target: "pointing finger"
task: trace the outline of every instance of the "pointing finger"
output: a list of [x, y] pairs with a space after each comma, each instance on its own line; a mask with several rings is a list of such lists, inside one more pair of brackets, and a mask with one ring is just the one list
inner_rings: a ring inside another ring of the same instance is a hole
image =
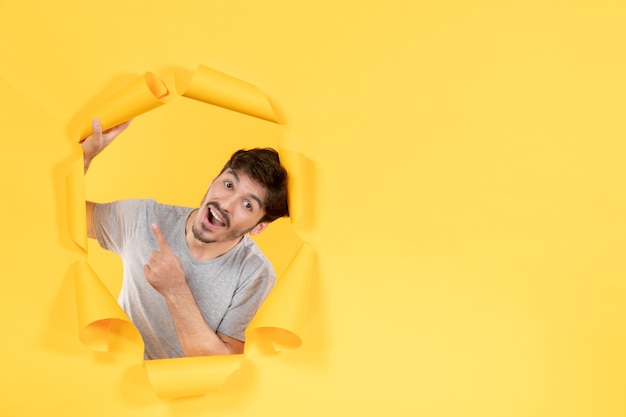
[[160, 249], [163, 251], [164, 250], [170, 250], [169, 246], [162, 232], [157, 224], [154, 223], [150, 226], [152, 226], [152, 230]]

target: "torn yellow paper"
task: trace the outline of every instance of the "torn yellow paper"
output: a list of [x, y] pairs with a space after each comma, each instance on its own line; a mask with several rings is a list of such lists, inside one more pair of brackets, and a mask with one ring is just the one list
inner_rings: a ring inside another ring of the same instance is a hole
[[[86, 262], [82, 261], [76, 266], [75, 275], [75, 284], [77, 304], [77, 311], [79, 330], [79, 336], [82, 343], [94, 351], [107, 352], [114, 344], [110, 343], [110, 339], [120, 334], [123, 326], [134, 327], [127, 316], [107, 289]], [[132, 344], [143, 349], [143, 343], [139, 332], [135, 330]], [[114, 333], [111, 331], [114, 326], [120, 331]], [[132, 334], [133, 332], [123, 331]]]
[[281, 162], [285, 167], [289, 174], [288, 190], [289, 196], [289, 209], [291, 222], [294, 223], [302, 217], [304, 210], [305, 194], [306, 190], [303, 184], [304, 178], [307, 176], [306, 171], [304, 154], [298, 152], [294, 152], [286, 149], [279, 149]]
[[176, 76], [177, 90], [183, 96], [266, 120], [277, 123], [277, 118], [273, 109], [267, 98], [256, 86], [213, 69], [200, 65], [192, 75], [180, 73]]
[[303, 243], [300, 249], [275, 287], [269, 295], [265, 303], [250, 324], [249, 333], [256, 333], [257, 337], [266, 338], [274, 343], [274, 348], [279, 350], [280, 346], [293, 349], [301, 345], [301, 335], [307, 318], [310, 296], [310, 290], [315, 270], [315, 262], [314, 251], [310, 245]]
[[76, 122], [80, 124], [80, 130], [79, 139], [84, 139], [92, 133], [92, 120], [97, 117], [105, 130], [110, 128], [156, 108], [166, 103], [172, 99], [168, 89], [162, 80], [154, 74], [147, 71], [144, 75], [138, 78], [115, 94], [111, 96], [94, 108], [86, 115]]
[[[313, 248], [290, 235], [288, 240], [289, 250], [283, 252], [295, 257], [282, 268], [276, 285], [246, 332], [254, 335], [247, 343], [258, 343], [263, 346], [297, 348], [302, 344], [301, 332], [306, 319], [308, 294], [314, 268]], [[143, 344], [141, 336], [110, 292], [85, 261], [77, 266], [75, 278], [80, 341], [94, 351], [113, 352], [123, 346], [135, 353], [138, 361], [143, 359]], [[243, 355], [216, 356], [145, 361], [145, 369], [152, 385], [159, 398], [174, 398], [200, 395], [218, 389], [226, 378], [240, 366]], [[177, 86], [184, 86], [182, 96], [274, 122], [276, 118], [266, 97], [255, 86], [201, 65], [193, 75], [179, 73]], [[106, 129], [145, 113], [167, 102], [173, 96], [163, 81], [153, 73], [147, 73], [95, 107], [90, 117], [81, 117], [81, 139], [91, 134], [91, 118], [98, 117]], [[75, 242], [87, 249], [84, 207], [85, 193], [82, 160], [77, 160], [67, 180], [70, 213], [70, 233]], [[300, 189], [302, 182], [297, 178], [306, 174], [303, 155], [283, 149], [279, 153], [291, 176], [289, 188], [291, 210], [296, 219], [302, 216], [304, 191]], [[181, 84], [180, 80], [186, 77], [187, 81]]]
[[73, 241], [85, 251], [87, 251], [86, 218], [85, 211], [85, 198], [84, 175], [84, 164], [82, 158], [73, 163], [66, 178], [66, 183], [67, 191], [66, 195], [67, 199], [67, 213], [68, 231]]

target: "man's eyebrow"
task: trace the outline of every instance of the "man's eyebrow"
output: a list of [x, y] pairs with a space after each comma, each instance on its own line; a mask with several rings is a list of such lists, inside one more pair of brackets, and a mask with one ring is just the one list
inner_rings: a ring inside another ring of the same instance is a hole
[[258, 204], [261, 209], [263, 206], [263, 204], [261, 200], [256, 195], [252, 194], [248, 194], [249, 197], [257, 201]]
[[[235, 170], [230, 169], [226, 171], [226, 174], [228, 174], [232, 175], [237, 183], [241, 182], [239, 176]], [[260, 208], [262, 208], [263, 204], [261, 200], [258, 196], [255, 195], [250, 193], [248, 196], [249, 197], [257, 202]]]
[[227, 174], [231, 174], [235, 179], [238, 182], [240, 182], [240, 179], [238, 174], [232, 169], [228, 169], [230, 170], [226, 171]]

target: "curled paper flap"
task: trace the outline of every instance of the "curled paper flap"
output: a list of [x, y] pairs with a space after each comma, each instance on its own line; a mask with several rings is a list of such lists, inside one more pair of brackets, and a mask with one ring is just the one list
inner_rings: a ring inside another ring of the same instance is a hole
[[192, 75], [180, 73], [176, 76], [177, 89], [183, 96], [259, 118], [276, 123], [278, 123], [275, 113], [266, 96], [254, 85], [213, 69], [200, 65]]
[[314, 271], [314, 251], [310, 245], [303, 243], [298, 252], [289, 265], [283, 277], [279, 279], [276, 285], [270, 293], [264, 304], [249, 326], [249, 333], [256, 333], [256, 336], [264, 339], [268, 338], [274, 343], [274, 347], [282, 346], [293, 349], [301, 346], [301, 335], [308, 316], [308, 302], [310, 298], [310, 292]]
[[304, 211], [305, 189], [303, 184], [304, 180], [307, 176], [305, 170], [305, 159], [302, 153], [280, 148], [279, 152], [281, 163], [287, 170], [289, 174], [288, 188], [289, 208], [291, 223], [294, 223], [302, 217]]
[[84, 165], [82, 158], [72, 164], [66, 179], [66, 187], [68, 231], [73, 241], [85, 251], [87, 250], [86, 218], [85, 211]]
[[111, 351], [111, 337], [131, 334], [131, 344], [141, 347], [143, 351], [143, 342], [138, 332], [134, 328], [130, 320], [107, 289], [88, 264], [83, 261], [78, 263], [75, 272], [75, 284], [79, 333], [79, 337], [82, 343], [93, 350], [102, 352]]
[[218, 390], [229, 375], [236, 371], [240, 367], [244, 355], [226, 355], [206, 357], [195, 357], [145, 361], [144, 365], [153, 388], [159, 397], [163, 399], [169, 399], [204, 395], [209, 392]]
[[81, 120], [81, 126], [79, 138], [84, 139], [92, 133], [92, 120], [97, 117], [100, 121], [104, 130], [108, 129], [156, 108], [166, 103], [171, 100], [171, 96], [167, 87], [161, 79], [151, 72], [147, 72], [98, 105], [89, 115]]

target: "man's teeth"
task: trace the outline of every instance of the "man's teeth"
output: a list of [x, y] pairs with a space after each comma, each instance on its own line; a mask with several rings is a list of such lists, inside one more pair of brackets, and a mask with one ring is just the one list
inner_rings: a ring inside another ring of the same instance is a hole
[[212, 209], [214, 208], [210, 208], [210, 211], [212, 215], [219, 223], [224, 224], [223, 220], [221, 218], [217, 212]]

